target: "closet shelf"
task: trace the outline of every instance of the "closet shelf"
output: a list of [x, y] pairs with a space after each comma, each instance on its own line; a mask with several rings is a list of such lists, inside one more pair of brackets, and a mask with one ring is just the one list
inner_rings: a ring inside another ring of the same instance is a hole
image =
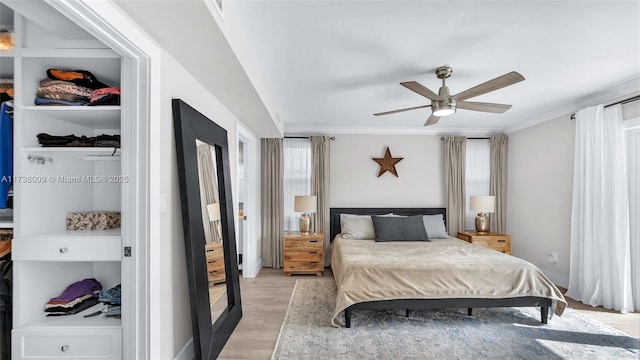
[[64, 157], [96, 161], [101, 160], [107, 161], [112, 160], [121, 160], [121, 148], [116, 148], [114, 154], [114, 148], [106, 147], [33, 147], [23, 148], [24, 152], [34, 155]]
[[20, 328], [62, 327], [82, 327], [119, 328], [121, 325], [121, 319], [111, 318], [102, 318], [99, 316], [88, 318], [84, 318], [83, 315], [92, 313], [101, 309], [103, 305], [97, 305], [77, 314], [65, 316], [46, 317], [43, 312], [42, 319], [37, 320], [26, 324]]
[[32, 48], [23, 48], [20, 55], [24, 58], [37, 58], [40, 60], [44, 61], [48, 58], [93, 58], [97, 59], [110, 58], [120, 58], [120, 55], [110, 49], [89, 49], [74, 49]]
[[32, 240], [41, 239], [57, 239], [80, 238], [97, 239], [95, 238], [110, 239], [121, 239], [121, 228], [114, 228], [116, 229], [102, 230], [67, 230], [55, 232], [50, 232], [46, 235], [40, 235], [24, 236], [19, 239]]
[[120, 129], [120, 106], [38, 106], [33, 105], [22, 107], [26, 119], [30, 119], [31, 114], [43, 115], [82, 126], [95, 129]]

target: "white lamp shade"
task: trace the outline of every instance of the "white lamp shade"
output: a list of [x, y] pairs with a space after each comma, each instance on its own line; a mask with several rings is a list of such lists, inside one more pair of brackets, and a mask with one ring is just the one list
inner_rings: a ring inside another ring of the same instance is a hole
[[220, 211], [220, 207], [219, 203], [215, 203], [207, 205], [207, 209], [210, 221], [220, 220], [221, 218]]
[[493, 213], [495, 209], [495, 196], [470, 196], [470, 210], [480, 212]]
[[308, 213], [312, 213], [316, 212], [317, 206], [317, 196], [299, 196], [295, 195], [294, 211], [297, 212]]

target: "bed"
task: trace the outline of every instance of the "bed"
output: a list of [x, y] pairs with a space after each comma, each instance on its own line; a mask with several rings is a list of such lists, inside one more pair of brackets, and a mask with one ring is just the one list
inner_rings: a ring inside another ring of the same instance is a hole
[[442, 222], [447, 221], [445, 208], [330, 208], [331, 264], [337, 287], [336, 305], [331, 323], [339, 328], [338, 317], [344, 311], [345, 327], [351, 327], [351, 311], [363, 309], [405, 309], [408, 317], [409, 310], [426, 309], [467, 308], [470, 317], [474, 308], [503, 307], [541, 307], [541, 323], [547, 324], [550, 307], [553, 313], [561, 315], [566, 305], [563, 295], [539, 269], [527, 261], [451, 237], [426, 241], [403, 241], [381, 242], [359, 239], [345, 239], [341, 233], [340, 214], [361, 215], [398, 215], [402, 216], [429, 215], [441, 216]]

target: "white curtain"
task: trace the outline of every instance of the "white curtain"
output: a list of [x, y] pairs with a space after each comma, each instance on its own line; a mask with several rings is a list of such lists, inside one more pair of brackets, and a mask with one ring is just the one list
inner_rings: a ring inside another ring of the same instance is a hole
[[283, 143], [284, 169], [284, 231], [299, 231], [299, 222], [301, 214], [294, 212], [294, 201], [295, 195], [311, 195], [311, 174], [312, 170], [311, 163], [311, 143], [309, 139], [305, 138], [285, 138]]
[[640, 189], [640, 128], [626, 130], [627, 157], [629, 188], [629, 209], [630, 229], [631, 278], [632, 286], [633, 307], [636, 311], [640, 310], [640, 219]]
[[465, 230], [475, 230], [475, 220], [477, 213], [470, 210], [470, 196], [475, 195], [490, 195], [490, 141], [487, 139], [467, 139], [466, 146], [465, 183], [466, 191], [465, 214], [466, 212], [465, 223]]
[[573, 200], [571, 226], [571, 248], [569, 285], [567, 295], [586, 304], [618, 310], [623, 313], [632, 312], [630, 250], [628, 191], [622, 110], [620, 105], [606, 109], [601, 105], [577, 111], [576, 119]]

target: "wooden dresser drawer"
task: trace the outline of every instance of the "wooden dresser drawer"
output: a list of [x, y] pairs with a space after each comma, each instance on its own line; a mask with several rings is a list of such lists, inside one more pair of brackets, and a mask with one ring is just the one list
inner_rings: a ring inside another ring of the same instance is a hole
[[321, 251], [317, 250], [312, 250], [300, 251], [296, 249], [296, 251], [288, 251], [285, 253], [284, 260], [287, 261], [296, 261], [294, 262], [303, 261], [310, 262], [312, 261], [319, 262], [323, 260], [323, 255]]
[[476, 245], [482, 246], [505, 253], [511, 255], [511, 235], [506, 235], [494, 233], [462, 232], [458, 233], [458, 238]]
[[225, 273], [224, 261], [224, 257], [222, 243], [218, 242], [213, 242], [205, 245], [206, 258], [207, 264], [208, 279], [209, 283], [214, 284], [225, 282], [226, 278]]
[[291, 261], [286, 263], [284, 267], [284, 272], [308, 272], [315, 273], [319, 271], [323, 271], [325, 265], [321, 261], [305, 262], [299, 262]]
[[13, 334], [12, 359], [73, 359], [77, 358], [88, 359], [122, 359], [122, 340], [121, 329], [71, 328], [60, 329], [56, 328], [47, 328], [46, 330], [34, 329], [14, 330]]
[[317, 239], [294, 239], [296, 240], [285, 241], [284, 249], [290, 249], [296, 251], [298, 251], [294, 249], [322, 249], [323, 245], [323, 240]]
[[324, 268], [324, 234], [320, 233], [305, 235], [298, 233], [285, 233], [283, 248], [284, 272], [288, 276], [294, 273], [301, 274], [315, 274], [320, 277]]

